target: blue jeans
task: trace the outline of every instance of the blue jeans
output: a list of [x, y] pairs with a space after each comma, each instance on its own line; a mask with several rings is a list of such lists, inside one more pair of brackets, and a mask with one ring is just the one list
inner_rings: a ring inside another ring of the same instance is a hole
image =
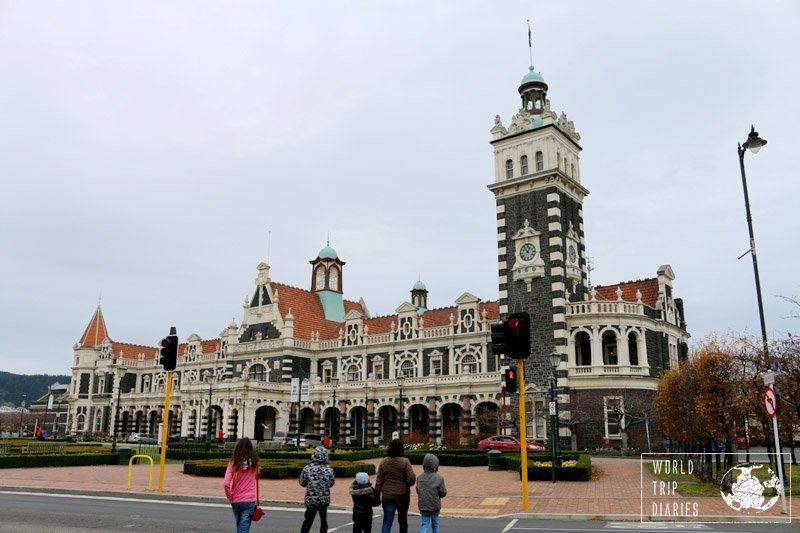
[[398, 518], [398, 523], [400, 527], [400, 533], [408, 533], [407, 515], [409, 507], [409, 501], [403, 501], [405, 502], [393, 503], [384, 503], [383, 508], [384, 514], [381, 533], [390, 533], [394, 519], [395, 512], [397, 512]]
[[[438, 512], [432, 515], [421, 515], [421, 528], [420, 533], [439, 533], [439, 514]], [[430, 529], [428, 528], [430, 523]]]
[[252, 520], [252, 516], [256, 506], [256, 502], [235, 502], [231, 504], [236, 523], [237, 533], [249, 533]]

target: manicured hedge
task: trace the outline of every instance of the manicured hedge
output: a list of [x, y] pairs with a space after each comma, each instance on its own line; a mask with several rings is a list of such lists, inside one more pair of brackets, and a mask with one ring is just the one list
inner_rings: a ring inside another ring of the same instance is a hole
[[412, 464], [419, 465], [423, 464], [424, 457], [428, 452], [433, 454], [438, 458], [440, 466], [487, 466], [488, 462], [488, 457], [487, 452], [482, 451], [478, 454], [474, 453], [451, 453], [455, 450], [444, 450], [440, 451], [425, 452], [419, 451], [407, 452], [406, 455]]
[[75, 466], [102, 465], [117, 464], [119, 455], [107, 453], [85, 453], [83, 454], [40, 454], [0, 455], [0, 468], [52, 467]]
[[[301, 471], [309, 462], [308, 460], [298, 461], [276, 461], [262, 460], [259, 476], [266, 479], [277, 479], [291, 477], [299, 477]], [[228, 463], [228, 460], [210, 460], [208, 461], [187, 461], [184, 465], [184, 473], [192, 475], [215, 477], [223, 477]], [[353, 477], [359, 472], [375, 473], [375, 466], [370, 464], [335, 460], [328, 463], [334, 470], [334, 475], [340, 479]]]

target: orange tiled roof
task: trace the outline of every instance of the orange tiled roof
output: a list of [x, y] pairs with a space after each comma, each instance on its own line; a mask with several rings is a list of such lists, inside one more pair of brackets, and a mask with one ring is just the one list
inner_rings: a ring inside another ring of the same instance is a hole
[[105, 339], [109, 338], [103, 315], [100, 306], [98, 306], [79, 342], [83, 347], [98, 347]]
[[[339, 329], [344, 327], [343, 323], [326, 320], [323, 309], [318, 296], [314, 292], [275, 282], [271, 282], [273, 290], [277, 289], [279, 296], [279, 311], [284, 318], [290, 310], [294, 318], [294, 330], [295, 338], [310, 339], [312, 331], [319, 331], [321, 340], [337, 338], [339, 334]], [[365, 312], [359, 302], [344, 300], [345, 313], [355, 310], [363, 314]]]
[[114, 355], [118, 358], [130, 360], [138, 360], [139, 353], [143, 353], [146, 360], [152, 359], [156, 357], [159, 348], [120, 342], [112, 342], [111, 344]]
[[624, 282], [612, 285], [595, 287], [598, 299], [610, 301], [617, 301], [616, 291], [618, 287], [622, 289], [622, 297], [623, 301], [632, 302], [637, 302], [636, 293], [638, 289], [641, 293], [641, 298], [643, 303], [655, 309], [659, 291], [658, 281], [656, 277], [647, 279]]

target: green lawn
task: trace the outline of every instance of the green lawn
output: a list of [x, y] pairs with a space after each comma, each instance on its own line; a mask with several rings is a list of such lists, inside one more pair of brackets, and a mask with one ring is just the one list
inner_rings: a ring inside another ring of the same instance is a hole
[[[676, 473], [665, 474], [663, 471], [659, 474], [655, 474], [652, 463], [645, 463], [644, 468], [655, 475], [658, 478], [665, 481], [678, 481], [677, 492], [684, 496], [719, 496], [720, 492], [720, 487], [716, 483], [708, 482], [703, 482], [695, 475], [686, 473], [682, 474]], [[791, 471], [790, 485], [792, 490], [786, 494], [794, 497], [800, 496], [800, 465], [795, 465], [785, 464], [786, 474], [787, 477]], [[724, 464], [722, 468], [725, 472]]]

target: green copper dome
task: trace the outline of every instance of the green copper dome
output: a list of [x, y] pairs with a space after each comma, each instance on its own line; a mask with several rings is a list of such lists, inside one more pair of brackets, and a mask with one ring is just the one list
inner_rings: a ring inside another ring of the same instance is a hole
[[529, 71], [523, 78], [520, 85], [524, 85], [528, 83], [535, 82], [545, 83], [543, 78], [540, 73], [536, 72], [533, 65], [529, 66]]
[[334, 249], [329, 246], [325, 246], [327, 247], [322, 248], [319, 253], [318, 256], [321, 258], [336, 258], [338, 257], [337, 253]]
[[425, 285], [422, 281], [418, 281], [414, 284], [413, 289], [414, 290], [427, 290]]

